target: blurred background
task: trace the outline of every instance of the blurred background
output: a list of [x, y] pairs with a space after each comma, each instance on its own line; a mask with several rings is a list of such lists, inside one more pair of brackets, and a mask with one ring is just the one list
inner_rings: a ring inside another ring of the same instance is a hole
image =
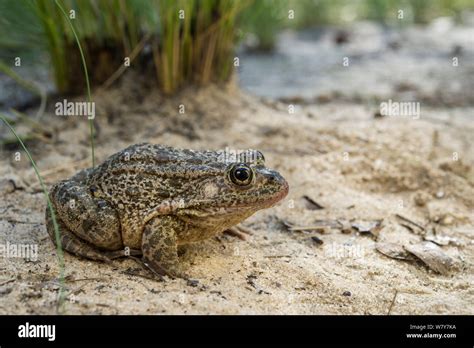
[[[473, 64], [474, 0], [242, 0], [238, 1], [226, 0], [158, 0], [58, 1], [48, 0], [28, 1], [0, 0], [0, 61], [0, 109], [7, 110], [12, 107], [24, 109], [45, 93], [84, 94], [86, 89], [83, 68], [71, 24], [75, 27], [78, 39], [83, 49], [92, 87], [110, 86], [121, 76], [125, 57], [131, 58], [130, 68], [152, 81], [164, 94], [173, 94], [183, 86], [225, 82], [237, 71], [239, 84], [244, 89], [261, 96], [294, 100], [301, 98], [323, 101], [336, 98], [356, 100], [377, 100], [400, 94], [410, 97], [415, 93], [419, 99], [436, 103], [456, 105], [473, 102], [472, 86]], [[464, 63], [456, 70], [451, 69], [453, 56]], [[21, 68], [15, 64], [17, 56], [21, 58]], [[348, 65], [342, 65], [347, 57]]]

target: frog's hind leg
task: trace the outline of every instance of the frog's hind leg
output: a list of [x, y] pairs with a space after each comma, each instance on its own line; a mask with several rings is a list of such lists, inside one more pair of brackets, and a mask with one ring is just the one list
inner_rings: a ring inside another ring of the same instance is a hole
[[[82, 240], [71, 232], [67, 227], [61, 220], [56, 217], [56, 219], [59, 231], [61, 245], [63, 250], [66, 250], [71, 253], [88, 259], [106, 262], [110, 262], [110, 258], [105, 255], [105, 254], [88, 243]], [[51, 238], [55, 246], [57, 247], [55, 230], [49, 209], [48, 207], [46, 210], [46, 223], [47, 231]]]
[[123, 248], [120, 223], [117, 212], [109, 202], [100, 198], [96, 198], [89, 187], [77, 182], [68, 180], [56, 184], [51, 191], [51, 199], [54, 203], [56, 210], [67, 228], [82, 240], [100, 249], [105, 250], [115, 251]]

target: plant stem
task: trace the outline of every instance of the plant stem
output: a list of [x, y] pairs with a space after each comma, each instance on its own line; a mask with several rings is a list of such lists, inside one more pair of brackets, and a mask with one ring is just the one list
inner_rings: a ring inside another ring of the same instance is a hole
[[[61, 12], [63, 13], [69, 24], [73, 33], [80, 52], [82, 62], [84, 70], [85, 77], [89, 103], [92, 103], [90, 85], [88, 73], [87, 66], [81, 44], [73, 25], [65, 11], [63, 7], [59, 4], [58, 0], [55, 0], [56, 5], [60, 8]], [[95, 167], [95, 160], [94, 137], [94, 127], [93, 120], [89, 118], [90, 134], [91, 153], [92, 157], [92, 167]]]

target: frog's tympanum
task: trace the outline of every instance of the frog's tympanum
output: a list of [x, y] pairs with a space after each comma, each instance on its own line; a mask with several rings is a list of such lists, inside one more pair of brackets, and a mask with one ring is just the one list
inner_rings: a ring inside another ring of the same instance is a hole
[[[62, 247], [69, 252], [89, 259], [107, 261], [115, 257], [128, 255], [127, 251], [142, 255], [144, 263], [152, 270], [162, 275], [184, 276], [178, 261], [178, 246], [207, 239], [229, 229], [261, 209], [271, 207], [288, 194], [288, 183], [278, 172], [265, 167], [263, 155], [259, 151], [247, 152], [250, 156], [237, 155], [230, 162], [223, 151], [196, 151], [149, 144], [136, 144], [113, 155], [97, 167], [83, 170], [68, 180], [62, 181], [52, 187], [50, 195], [59, 229]], [[47, 231], [56, 243], [55, 232], [49, 209], [46, 209]]]

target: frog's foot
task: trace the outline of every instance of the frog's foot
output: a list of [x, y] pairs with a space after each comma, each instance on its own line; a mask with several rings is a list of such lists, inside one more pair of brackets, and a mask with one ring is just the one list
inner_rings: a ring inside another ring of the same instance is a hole
[[138, 263], [140, 267], [138, 268], [130, 268], [125, 271], [122, 272], [122, 273], [133, 276], [140, 277], [157, 281], [165, 281], [165, 279], [163, 275], [159, 274], [147, 267], [141, 258], [131, 256], [129, 257]]
[[188, 275], [182, 271], [181, 267], [177, 266], [173, 266], [169, 265], [163, 266], [160, 264], [152, 263], [144, 259], [143, 260], [143, 264], [149, 272], [151, 272], [155, 277], [159, 277], [163, 278], [163, 276], [167, 276], [173, 279], [177, 278], [181, 278], [186, 280], [190, 279]]
[[253, 230], [250, 229], [239, 225], [238, 226], [234, 226], [223, 232], [226, 233], [226, 234], [234, 236], [242, 240], [246, 241], [247, 239], [247, 235], [253, 235]]
[[[60, 240], [62, 249], [76, 255], [81, 256], [88, 259], [106, 262], [112, 262], [105, 254], [88, 243], [82, 240], [71, 232], [65, 225], [61, 220], [57, 220], [58, 228], [60, 236]], [[47, 230], [55, 246], [57, 247], [56, 238], [55, 232], [51, 216], [50, 216], [48, 208], [46, 215]]]

